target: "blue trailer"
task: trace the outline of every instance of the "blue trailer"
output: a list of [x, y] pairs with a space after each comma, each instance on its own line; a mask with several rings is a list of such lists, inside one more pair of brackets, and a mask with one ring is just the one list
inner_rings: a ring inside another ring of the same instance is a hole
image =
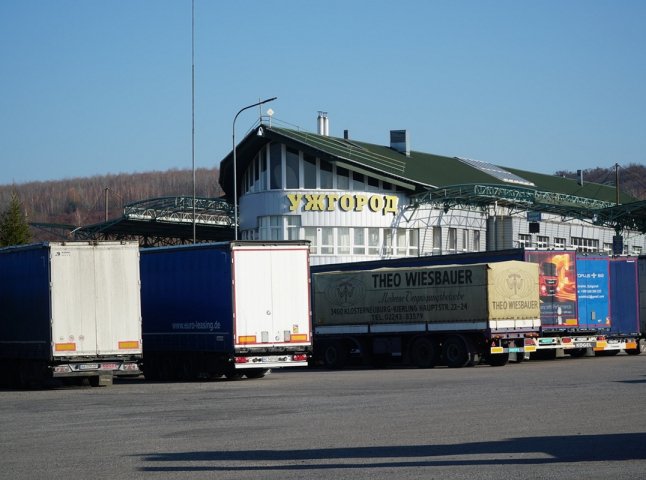
[[634, 257], [613, 257], [608, 259], [609, 273], [610, 321], [606, 344], [595, 349], [596, 354], [616, 354], [623, 350], [628, 354], [635, 355], [641, 353], [640, 342], [640, 317], [638, 259]]
[[92, 385], [106, 385], [111, 383], [114, 376], [138, 375], [142, 352], [139, 277], [139, 250], [137, 242], [49, 242], [0, 249], [0, 359], [3, 367], [0, 371], [0, 383], [21, 387], [42, 386], [59, 379], [66, 381], [88, 379]]
[[311, 349], [311, 327], [309, 273], [309, 244], [305, 242], [253, 242], [237, 241], [145, 249], [141, 250], [141, 280], [144, 351], [144, 375], [149, 380], [186, 380], [226, 376], [230, 378], [260, 378], [273, 368], [296, 366], [307, 366]]

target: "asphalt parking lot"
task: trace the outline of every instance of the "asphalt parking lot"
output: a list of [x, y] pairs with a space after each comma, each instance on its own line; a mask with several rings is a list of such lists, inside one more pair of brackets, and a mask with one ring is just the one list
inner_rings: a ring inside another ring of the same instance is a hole
[[29, 391], [0, 390], [1, 462], [0, 478], [15, 479], [211, 478], [226, 479], [316, 479], [435, 478], [452, 479], [549, 478], [642, 479], [646, 470], [646, 355], [618, 357], [534, 361], [497, 368], [485, 366], [461, 369], [438, 368], [427, 370], [408, 368], [342, 370], [282, 370], [257, 380], [163, 383], [148, 382], [143, 378], [119, 380], [109, 387], [74, 387]]

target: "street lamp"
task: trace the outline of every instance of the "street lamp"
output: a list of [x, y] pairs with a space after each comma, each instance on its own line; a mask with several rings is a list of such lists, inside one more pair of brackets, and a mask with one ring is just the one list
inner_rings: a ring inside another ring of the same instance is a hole
[[233, 172], [234, 194], [234, 220], [235, 240], [238, 240], [238, 222], [237, 189], [237, 162], [236, 153], [235, 130], [235, 124], [238, 117], [242, 112], [248, 109], [268, 103], [277, 99], [277, 97], [273, 97], [244, 107], [239, 110], [235, 116], [233, 121], [232, 132], [233, 160]]

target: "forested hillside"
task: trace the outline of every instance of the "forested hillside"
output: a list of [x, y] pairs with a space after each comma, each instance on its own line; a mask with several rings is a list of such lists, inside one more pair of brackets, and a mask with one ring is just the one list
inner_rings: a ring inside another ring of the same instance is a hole
[[[169, 196], [192, 196], [192, 169], [109, 175], [0, 186], [0, 211], [6, 209], [10, 202], [12, 191], [16, 193], [30, 222], [84, 226], [102, 222], [105, 215], [105, 193], [107, 188], [109, 218], [116, 218], [122, 215], [122, 208], [125, 204], [151, 198]], [[620, 189], [640, 200], [646, 200], [646, 166], [633, 164], [618, 169]], [[218, 183], [219, 169], [196, 169], [196, 196], [201, 197], [218, 197], [223, 194]], [[615, 186], [615, 172], [614, 168], [596, 168], [584, 170], [583, 175], [584, 182], [600, 183]], [[559, 171], [556, 175], [571, 178], [577, 178], [577, 172]], [[42, 232], [34, 231], [34, 240], [38, 241], [48, 239]]]
[[[628, 194], [639, 200], [646, 200], [646, 165], [630, 164], [626, 166], [620, 166], [618, 170], [619, 190]], [[602, 168], [598, 167], [596, 168], [583, 170], [583, 181], [588, 182], [597, 183], [615, 186], [615, 168]], [[578, 178], [577, 172], [563, 171], [558, 171], [555, 175], [571, 178]]]
[[[105, 193], [108, 188], [108, 202], [109, 218], [121, 217], [123, 205], [136, 201], [165, 196], [193, 196], [193, 178], [192, 169], [109, 175], [41, 182], [33, 182], [21, 184], [0, 186], [0, 212], [9, 206], [12, 192], [16, 192], [23, 206], [28, 222], [50, 223], [83, 226], [104, 221], [105, 212]], [[218, 183], [219, 169], [196, 169], [196, 197], [218, 197], [223, 194]], [[38, 232], [34, 232], [36, 240], [43, 240]]]

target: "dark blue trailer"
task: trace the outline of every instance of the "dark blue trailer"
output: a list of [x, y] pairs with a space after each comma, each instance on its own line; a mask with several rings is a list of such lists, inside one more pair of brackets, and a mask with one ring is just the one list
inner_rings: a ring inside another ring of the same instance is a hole
[[635, 355], [640, 353], [640, 320], [638, 259], [634, 257], [614, 257], [609, 259], [610, 286], [610, 329], [607, 335], [607, 345], [602, 349], [596, 349], [598, 353], [615, 354], [622, 350], [629, 354]]
[[285, 242], [256, 242], [236, 241], [145, 249], [141, 250], [141, 283], [144, 359], [144, 376], [154, 380], [188, 380], [200, 378], [235, 377], [260, 378], [272, 367], [307, 366], [311, 347], [311, 327], [309, 273], [309, 244], [303, 241]]

